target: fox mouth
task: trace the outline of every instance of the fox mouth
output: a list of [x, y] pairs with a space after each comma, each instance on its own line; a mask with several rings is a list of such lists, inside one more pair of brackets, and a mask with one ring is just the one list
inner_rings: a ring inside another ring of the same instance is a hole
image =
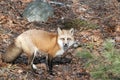
[[68, 48], [69, 47], [64, 47], [64, 51], [66, 51]]
[[66, 43], [64, 46], [64, 50], [65, 52], [68, 48], [68, 45]]

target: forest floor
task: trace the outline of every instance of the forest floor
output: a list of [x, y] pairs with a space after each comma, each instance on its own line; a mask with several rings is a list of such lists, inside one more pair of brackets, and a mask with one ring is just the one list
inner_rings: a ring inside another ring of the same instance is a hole
[[[31, 29], [39, 29], [51, 32], [57, 32], [57, 28], [59, 27], [64, 28], [69, 28], [73, 27], [75, 30], [75, 39], [81, 43], [81, 45], [84, 44], [91, 43], [91, 42], [95, 44], [93, 49], [92, 50], [93, 54], [98, 55], [100, 51], [101, 45], [106, 38], [110, 38], [114, 40], [116, 44], [116, 46], [119, 50], [120, 46], [119, 44], [120, 42], [120, 3], [116, 0], [57, 0], [57, 1], [62, 3], [69, 4], [69, 6], [65, 6], [52, 4], [52, 5], [54, 9], [54, 17], [49, 19], [47, 22], [29, 22], [24, 18], [21, 15], [28, 3], [29, 3], [34, 0], [0, 0], [0, 54], [4, 54], [6, 50], [8, 45], [20, 34], [25, 31]], [[20, 56], [14, 63], [14, 64], [2, 62], [2, 60], [0, 60], [0, 80], [18, 80], [16, 79], [23, 80], [90, 80], [91, 78], [90, 74], [88, 69], [85, 68], [83, 64], [84, 64], [85, 60], [80, 58], [81, 57], [76, 56], [78, 52], [82, 50], [84, 48], [80, 47], [76, 49], [70, 49], [67, 53], [66, 57], [62, 59], [60, 64], [58, 64], [58, 59], [60, 58], [56, 58], [54, 61], [54, 65], [53, 70], [56, 74], [54, 76], [47, 73], [47, 68], [45, 64], [45, 57], [36, 58], [35, 63], [41, 63], [36, 65], [41, 69], [42, 73], [43, 74], [36, 74], [27, 68], [26, 61], [27, 63], [27, 57], [24, 55]], [[67, 62], [68, 59], [68, 64]]]

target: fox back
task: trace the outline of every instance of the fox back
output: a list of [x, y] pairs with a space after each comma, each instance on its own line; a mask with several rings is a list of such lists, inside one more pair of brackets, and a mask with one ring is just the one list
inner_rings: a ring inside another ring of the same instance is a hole
[[21, 47], [25, 53], [29, 54], [27, 55], [31, 55], [35, 52], [33, 51], [42, 51], [49, 54], [54, 55], [54, 51], [55, 49], [59, 49], [59, 47], [56, 41], [57, 41], [57, 37], [58, 37], [56, 33], [50, 33], [45, 31], [39, 30], [29, 30], [23, 33], [19, 36], [17, 37], [16, 42], [17, 42], [19, 46], [17, 47]]

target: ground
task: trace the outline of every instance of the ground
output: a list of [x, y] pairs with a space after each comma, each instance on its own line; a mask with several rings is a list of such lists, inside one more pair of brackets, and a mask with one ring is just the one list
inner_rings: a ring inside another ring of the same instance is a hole
[[[66, 5], [69, 4], [69, 6], [65, 6], [52, 4], [52, 5], [54, 9], [54, 17], [50, 18], [47, 22], [29, 22], [24, 18], [21, 15], [28, 3], [29, 3], [34, 0], [0, 0], [0, 54], [4, 54], [7, 48], [7, 47], [15, 38], [17, 36], [21, 33], [29, 29], [39, 29], [52, 32], [56, 32], [57, 28], [58, 27], [65, 28], [69, 28], [74, 27], [75, 31], [75, 38], [82, 46], [82, 44], [94, 42], [94, 44], [96, 44], [92, 50], [93, 54], [98, 55], [99, 55], [99, 47], [101, 47], [101, 43], [107, 38], [112, 38], [115, 40], [117, 48], [119, 49], [120, 47], [119, 43], [120, 41], [120, 36], [119, 38], [120, 32], [120, 16], [119, 18], [120, 12], [120, 5], [119, 1], [115, 0], [56, 0], [59, 2], [65, 3]], [[0, 80], [17, 80], [15, 79], [24, 80], [90, 80], [91, 78], [88, 68], [87, 70], [83, 65], [85, 61], [82, 59], [76, 56], [77, 52], [81, 51], [82, 47], [80, 47], [76, 49], [71, 49], [68, 51], [66, 56], [59, 62], [59, 58], [54, 59], [54, 68], [53, 68], [55, 75], [49, 75], [47, 72], [47, 68], [45, 64], [45, 57], [42, 57], [36, 58], [35, 63], [42, 63], [37, 65], [40, 69], [41, 74], [37, 74], [33, 73], [30, 69], [28, 69], [26, 64], [27, 60], [27, 57], [23, 55], [17, 59], [14, 63], [14, 64], [9, 63], [5, 63], [0, 60]]]

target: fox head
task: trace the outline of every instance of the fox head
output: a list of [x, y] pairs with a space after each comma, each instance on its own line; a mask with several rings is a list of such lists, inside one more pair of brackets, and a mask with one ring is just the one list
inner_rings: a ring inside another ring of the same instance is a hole
[[74, 29], [72, 28], [69, 30], [62, 30], [59, 28], [57, 29], [58, 33], [58, 43], [61, 48], [65, 50], [67, 50], [70, 46], [74, 44]]

